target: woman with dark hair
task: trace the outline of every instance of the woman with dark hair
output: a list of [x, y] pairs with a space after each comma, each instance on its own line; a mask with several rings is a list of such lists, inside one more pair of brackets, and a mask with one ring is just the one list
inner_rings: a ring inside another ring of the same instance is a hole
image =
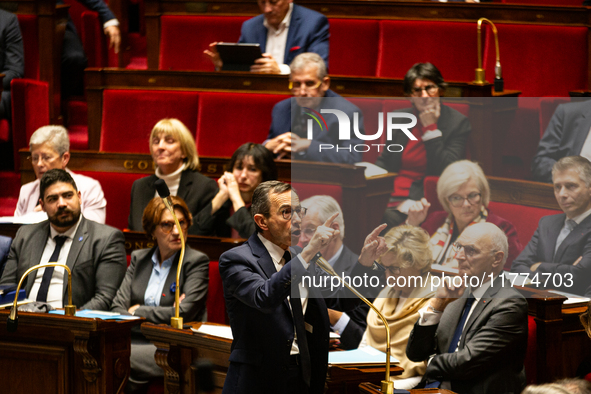
[[426, 175], [439, 176], [448, 165], [465, 157], [466, 140], [471, 129], [468, 119], [457, 111], [440, 103], [440, 97], [444, 92], [447, 85], [438, 69], [430, 63], [417, 63], [406, 74], [403, 84], [404, 91], [413, 106], [400, 112], [410, 112], [416, 116], [417, 124], [411, 131], [418, 140], [410, 140], [401, 130], [394, 134], [391, 143], [404, 146], [403, 152], [391, 152], [385, 149], [375, 164], [391, 172], [398, 173], [384, 219], [390, 227], [401, 224], [406, 220], [409, 207], [424, 196], [423, 189], [423, 180]]
[[[160, 197], [154, 197], [148, 204], [142, 215], [142, 225], [147, 235], [157, 244], [150, 249], [132, 251], [131, 261], [123, 281], [113, 301], [111, 309], [121, 314], [145, 317], [148, 322], [159, 324], [170, 324], [171, 317], [175, 316], [175, 291], [180, 291], [180, 315], [186, 321], [202, 321], [206, 315], [206, 299], [208, 287], [209, 259], [205, 254], [186, 246], [179, 286], [176, 282], [176, 274], [180, 256], [181, 240], [173, 217]], [[133, 393], [145, 387], [151, 379], [163, 376], [163, 370], [155, 363], [154, 356], [156, 348], [140, 332], [133, 332], [131, 347], [131, 373], [125, 393]], [[180, 197], [171, 196], [174, 210], [186, 240], [188, 229], [192, 223], [192, 216], [186, 204]]]
[[196, 219], [199, 228], [211, 235], [239, 238], [248, 238], [255, 232], [255, 224], [250, 213], [250, 206], [255, 188], [262, 182], [277, 179], [277, 172], [272, 152], [260, 144], [250, 143], [245, 143], [235, 151], [228, 165], [231, 172], [226, 171], [218, 180], [219, 190], [209, 205], [200, 212]]

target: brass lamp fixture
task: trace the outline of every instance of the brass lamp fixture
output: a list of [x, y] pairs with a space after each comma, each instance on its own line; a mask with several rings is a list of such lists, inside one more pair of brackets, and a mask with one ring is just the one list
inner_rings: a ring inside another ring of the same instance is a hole
[[390, 340], [390, 329], [387, 320], [379, 310], [366, 298], [339, 277], [330, 264], [319, 253], [315, 256], [316, 260], [316, 264], [324, 271], [330, 275], [339, 279], [340, 284], [341, 283], [371, 308], [379, 316], [383, 323], [386, 330], [386, 367], [385, 380], [381, 380], [381, 393], [386, 394], [394, 394], [394, 388], [393, 383], [390, 379], [390, 359], [391, 355]]
[[486, 18], [480, 18], [477, 22], [477, 50], [478, 66], [475, 71], [475, 77], [474, 84], [483, 85], [488, 83], [485, 78], [485, 70], [483, 67], [482, 32], [482, 26], [483, 22], [488, 23], [491, 27], [494, 36], [496, 55], [494, 88], [495, 92], [502, 92], [504, 88], [504, 84], [502, 76], [502, 70], [500, 60], [500, 55], [497, 29], [493, 22]]
[[68, 272], [68, 283], [67, 287], [68, 293], [68, 303], [64, 307], [66, 316], [75, 316], [76, 310], [76, 306], [72, 302], [72, 277], [70, 268], [67, 265], [51, 262], [50, 263], [37, 265], [30, 268], [25, 272], [19, 281], [16, 291], [15, 297], [11, 311], [7, 320], [7, 329], [10, 333], [16, 331], [18, 324], [18, 315], [17, 302], [20, 289], [25, 278], [32, 272], [41, 268], [52, 267], [62, 267]]

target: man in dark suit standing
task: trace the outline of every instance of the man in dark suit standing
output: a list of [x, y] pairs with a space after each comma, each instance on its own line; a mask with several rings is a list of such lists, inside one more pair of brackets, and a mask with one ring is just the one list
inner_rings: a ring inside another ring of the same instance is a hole
[[549, 287], [561, 283], [557, 287], [566, 292], [582, 295], [591, 296], [591, 162], [582, 156], [569, 156], [559, 160], [553, 165], [552, 176], [556, 200], [564, 213], [541, 218], [537, 229], [529, 243], [513, 263], [511, 268], [512, 272], [529, 274], [529, 278], [543, 286]]
[[[340, 233], [330, 227], [336, 215], [331, 216], [323, 225], [319, 226], [307, 246], [298, 253], [288, 246], [297, 244], [301, 231], [301, 217], [306, 215], [290, 185], [276, 181], [268, 181], [260, 184], [254, 192], [251, 210], [258, 230], [246, 243], [223, 254], [220, 258], [220, 272], [223, 282], [225, 298], [233, 336], [230, 364], [224, 386], [223, 394], [248, 393], [323, 393], [326, 377], [329, 340], [329, 323], [327, 311], [327, 303], [332, 307], [339, 304], [353, 308], [360, 304], [357, 299], [323, 298], [330, 296], [345, 296], [345, 288], [334, 292], [313, 285], [312, 277], [323, 278], [316, 269], [315, 254]], [[384, 226], [380, 226], [368, 236], [357, 265], [352, 271], [352, 275], [379, 277], [382, 273], [373, 269], [375, 258], [385, 251], [385, 241], [377, 236]]]
[[[360, 134], [364, 134], [363, 113], [359, 108], [330, 89], [330, 80], [325, 63], [319, 55], [314, 53], [304, 53], [297, 56], [291, 64], [290, 85], [291, 92], [295, 99], [285, 99], [275, 105], [272, 112], [272, 121], [267, 139], [263, 145], [281, 158], [289, 158], [301, 160], [354, 164], [362, 160], [362, 150], [355, 149], [355, 145], [361, 144], [362, 140], [353, 132], [355, 112], [358, 116], [358, 128]], [[324, 113], [324, 122], [312, 122], [312, 115], [316, 117], [324, 109], [340, 110], [349, 118], [350, 138], [344, 140], [340, 140], [340, 123], [335, 113]], [[308, 134], [307, 121], [311, 121], [312, 131], [312, 139]]]
[[406, 351], [408, 358], [414, 362], [427, 361], [428, 365], [420, 386], [446, 388], [458, 393], [470, 394], [520, 393], [525, 386], [525, 372], [523, 364], [527, 345], [528, 324], [527, 319], [528, 305], [524, 297], [500, 274], [508, 254], [508, 241], [503, 231], [491, 223], [477, 223], [465, 229], [455, 244], [460, 276], [449, 281], [445, 280], [425, 309], [419, 311], [420, 316], [411, 333]]
[[0, 118], [11, 119], [11, 98], [10, 94], [11, 82], [14, 78], [22, 78], [24, 75], [24, 51], [22, 38], [17, 17], [13, 14], [4, 10], [0, 10], [0, 72], [5, 75], [2, 81], [3, 89], [0, 104]]
[[[342, 211], [338, 203], [333, 197], [325, 195], [316, 195], [301, 202], [302, 206], [307, 209], [306, 215], [302, 218], [300, 245], [305, 248], [315, 233], [316, 229], [328, 220], [333, 214], [338, 213], [331, 226], [335, 230], [339, 230], [339, 236], [333, 237], [331, 241], [319, 251], [333, 268], [336, 273], [341, 277], [350, 275], [352, 270], [357, 264], [359, 256], [350, 250], [343, 242], [345, 235], [345, 225]], [[366, 318], [370, 307], [363, 303], [353, 310], [348, 312], [328, 309], [329, 318], [332, 331], [340, 335], [339, 347], [345, 349], [357, 349], [367, 325]]]
[[[19, 229], [11, 245], [8, 259], [0, 284], [16, 284], [27, 269], [35, 265], [56, 262], [67, 265], [72, 270], [72, 300], [78, 309], [108, 310], [125, 273], [126, 267], [126, 259], [123, 233], [115, 228], [85, 219], [81, 214], [80, 201], [80, 194], [73, 179], [65, 170], [53, 169], [44, 174], [40, 182], [41, 207], [48, 214], [48, 221], [24, 226]], [[26, 292], [28, 298], [42, 302], [46, 302], [57, 308], [63, 307], [67, 289], [68, 275], [61, 267], [39, 269], [27, 277]]]
[[[307, 52], [314, 52], [321, 56], [328, 67], [329, 45], [329, 26], [327, 18], [318, 12], [293, 4], [292, 0], [258, 0], [258, 5], [262, 14], [243, 22], [239, 43], [258, 43], [263, 54], [262, 58], [257, 59], [251, 68], [252, 72], [279, 74], [290, 74], [289, 65], [297, 55]], [[204, 53], [211, 59], [217, 70], [221, 69], [223, 64], [214, 41]]]
[[587, 100], [582, 102], [576, 102], [559, 105], [555, 111], [539, 143], [538, 149], [532, 163], [532, 171], [535, 181], [552, 183], [552, 168], [555, 162], [563, 157], [578, 155], [591, 159], [591, 101]]

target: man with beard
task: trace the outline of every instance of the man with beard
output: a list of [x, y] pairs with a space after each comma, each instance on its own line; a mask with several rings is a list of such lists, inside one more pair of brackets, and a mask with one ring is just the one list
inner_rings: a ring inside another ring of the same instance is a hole
[[[123, 233], [117, 229], [85, 219], [81, 212], [80, 194], [74, 181], [69, 173], [60, 169], [53, 169], [46, 172], [40, 180], [40, 194], [41, 206], [48, 216], [48, 220], [35, 224], [23, 226], [19, 229], [11, 246], [5, 269], [0, 281], [0, 285], [17, 283], [27, 269], [39, 264], [55, 262], [67, 265], [72, 270], [72, 297], [74, 305], [79, 309], [108, 310], [126, 271], [126, 258]], [[45, 302], [56, 308], [62, 308], [67, 294], [67, 274], [62, 267], [50, 267], [38, 270], [27, 278], [26, 289], [27, 298], [41, 302]]]
[[[327, 370], [329, 339], [329, 322], [327, 307], [350, 310], [358, 306], [360, 301], [352, 296], [345, 287], [334, 291], [312, 284], [311, 278], [323, 279], [315, 263], [317, 253], [340, 233], [331, 226], [337, 215], [333, 215], [317, 228], [314, 235], [304, 249], [289, 247], [297, 244], [301, 231], [301, 219], [306, 213], [290, 184], [277, 181], [268, 181], [260, 184], [254, 191], [251, 210], [258, 231], [244, 244], [226, 252], [220, 258], [220, 271], [233, 338], [229, 367], [223, 390], [223, 394], [270, 393], [323, 393]], [[357, 263], [351, 272], [351, 276], [368, 277], [380, 277], [383, 273], [373, 261], [387, 249], [384, 240], [377, 235], [386, 227], [382, 224], [367, 237]]]

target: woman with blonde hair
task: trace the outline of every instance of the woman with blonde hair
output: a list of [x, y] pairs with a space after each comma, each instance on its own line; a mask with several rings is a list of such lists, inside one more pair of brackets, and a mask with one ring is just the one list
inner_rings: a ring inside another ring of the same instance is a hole
[[[195, 141], [191, 133], [183, 123], [177, 119], [167, 118], [159, 121], [154, 127], [150, 136], [150, 151], [156, 168], [155, 174], [135, 181], [132, 186], [130, 212], [128, 222], [129, 230], [142, 231], [142, 215], [149, 202], [153, 197], [158, 196], [154, 183], [159, 179], [163, 179], [168, 187], [172, 196], [179, 196], [185, 201], [193, 217], [208, 205], [216, 194], [218, 188], [215, 181], [199, 173], [200, 166]], [[197, 223], [193, 223], [188, 232], [193, 235], [207, 235], [206, 231], [200, 229]]]
[[468, 160], [461, 160], [448, 165], [441, 175], [437, 183], [437, 192], [438, 198], [445, 211], [428, 212], [431, 205], [425, 198], [415, 202], [410, 208], [406, 224], [423, 227], [431, 236], [434, 263], [457, 269], [457, 261], [455, 261], [452, 245], [459, 237], [466, 227], [479, 222], [489, 222], [496, 225], [506, 234], [509, 244], [509, 253], [504, 269], [510, 270], [512, 262], [519, 254], [523, 248], [520, 242], [515, 228], [512, 223], [492, 213], [488, 208], [490, 197], [490, 188], [487, 180], [481, 168], [478, 164]]
[[[391, 355], [400, 361], [399, 366], [405, 370], [401, 375], [391, 377], [396, 389], [409, 389], [415, 387], [420, 381], [426, 369], [425, 364], [412, 362], [406, 356], [406, 347], [410, 333], [419, 316], [419, 310], [425, 307], [434, 295], [428, 280], [428, 275], [432, 262], [432, 253], [429, 242], [429, 236], [425, 230], [414, 226], [404, 225], [390, 229], [384, 238], [389, 250], [376, 262], [385, 269], [386, 277], [386, 286], [374, 301], [374, 305], [385, 317], [390, 328], [391, 338]], [[386, 332], [382, 321], [374, 311], [370, 310], [367, 317], [367, 328], [363, 336], [360, 347], [369, 346], [385, 352], [386, 348]]]

